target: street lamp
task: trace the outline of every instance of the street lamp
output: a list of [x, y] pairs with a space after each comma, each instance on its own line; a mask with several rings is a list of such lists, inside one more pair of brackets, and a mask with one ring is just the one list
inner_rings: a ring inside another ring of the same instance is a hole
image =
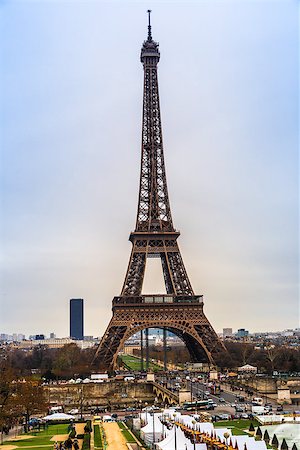
[[164, 412], [161, 417], [162, 427], [162, 441], [164, 438], [164, 428], [165, 424], [164, 426], [165, 421], [165, 417]]
[[174, 420], [174, 438], [175, 450], [177, 450], [177, 440], [176, 429], [176, 425], [175, 421], [176, 413], [173, 414]]
[[155, 422], [154, 424], [155, 416], [153, 411], [152, 413], [149, 414], [152, 415], [153, 419], [153, 438], [152, 447], [154, 450], [155, 446]]
[[[195, 432], [194, 434], [193, 432], [193, 444], [194, 450], [196, 449]], [[196, 421], [194, 420], [192, 420], [193, 427], [193, 431], [196, 431], [194, 430], [195, 426], [194, 428]]]

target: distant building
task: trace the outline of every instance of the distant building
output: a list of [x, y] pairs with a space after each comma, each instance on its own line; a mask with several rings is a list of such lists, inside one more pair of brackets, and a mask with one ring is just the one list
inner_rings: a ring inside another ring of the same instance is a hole
[[50, 339], [55, 339], [56, 338], [56, 334], [53, 332], [51, 332], [50, 335]]
[[43, 334], [38, 334], [34, 336], [34, 340], [44, 340], [45, 339], [45, 335]]
[[22, 349], [31, 349], [37, 346], [41, 345], [50, 348], [61, 348], [66, 345], [74, 343], [81, 349], [90, 348], [94, 346], [99, 343], [99, 340], [95, 339], [91, 341], [72, 339], [68, 337], [66, 338], [54, 338], [38, 340], [26, 340], [16, 344], [16, 347]]
[[256, 374], [258, 369], [257, 368], [257, 367], [247, 364], [246, 365], [239, 367], [238, 368], [238, 372], [241, 373], [251, 374]]
[[285, 337], [290, 337], [294, 335], [294, 331], [290, 329], [286, 330], [285, 330], [280, 334]]
[[71, 299], [70, 302], [70, 338], [81, 340], [83, 340], [84, 333], [83, 326], [83, 299]]
[[233, 332], [232, 328], [223, 328], [223, 338], [230, 337], [232, 336]]
[[244, 329], [238, 329], [237, 333], [237, 337], [239, 338], [243, 338], [248, 336], [249, 335], [249, 331]]

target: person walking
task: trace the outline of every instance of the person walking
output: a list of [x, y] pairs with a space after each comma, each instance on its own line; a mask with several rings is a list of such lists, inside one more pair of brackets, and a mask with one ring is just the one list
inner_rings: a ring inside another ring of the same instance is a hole
[[72, 450], [73, 442], [71, 438], [69, 436], [68, 438], [64, 443], [65, 449], [70, 450]]

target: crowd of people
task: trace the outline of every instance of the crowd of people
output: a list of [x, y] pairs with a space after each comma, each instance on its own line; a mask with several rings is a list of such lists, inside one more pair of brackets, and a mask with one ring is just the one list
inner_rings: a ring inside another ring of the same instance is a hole
[[79, 450], [79, 444], [77, 438], [73, 438], [75, 439], [73, 440], [69, 437], [63, 442], [58, 442], [56, 441], [54, 445], [54, 450]]

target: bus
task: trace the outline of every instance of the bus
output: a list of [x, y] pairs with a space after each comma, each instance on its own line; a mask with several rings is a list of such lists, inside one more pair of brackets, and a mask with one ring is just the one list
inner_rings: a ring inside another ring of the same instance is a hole
[[207, 400], [200, 400], [198, 401], [184, 402], [183, 407], [183, 409], [188, 411], [194, 410], [198, 410], [205, 409], [203, 410], [212, 409], [215, 407]]
[[220, 390], [220, 385], [216, 384], [209, 387], [209, 389], [211, 394], [216, 395], [220, 395], [221, 389]]

